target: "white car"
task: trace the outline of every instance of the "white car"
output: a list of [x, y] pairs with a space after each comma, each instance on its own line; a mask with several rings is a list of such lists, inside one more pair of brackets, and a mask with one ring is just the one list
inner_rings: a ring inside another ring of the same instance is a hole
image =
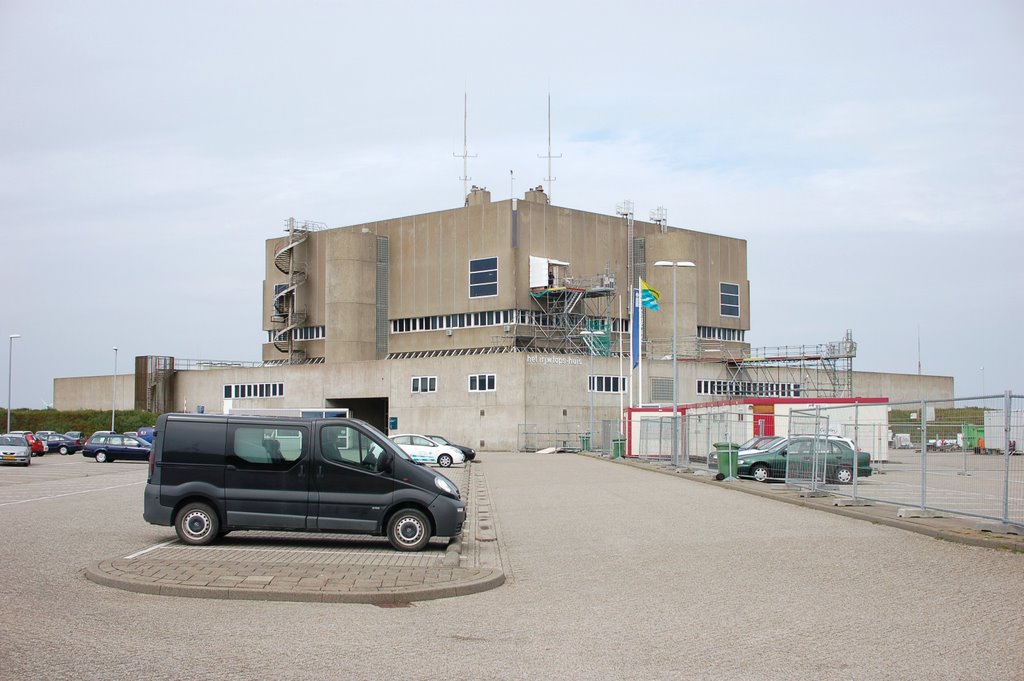
[[411, 457], [415, 462], [435, 464], [442, 467], [449, 467], [455, 464], [461, 464], [465, 462], [464, 454], [458, 448], [440, 443], [423, 435], [415, 434], [401, 434], [392, 436], [389, 438]]

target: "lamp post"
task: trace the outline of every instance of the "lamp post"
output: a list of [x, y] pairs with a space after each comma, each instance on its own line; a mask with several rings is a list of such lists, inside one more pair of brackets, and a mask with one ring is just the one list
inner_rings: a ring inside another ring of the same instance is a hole
[[672, 351], [673, 373], [673, 401], [672, 422], [673, 426], [672, 441], [672, 466], [679, 466], [679, 460], [678, 385], [677, 338], [678, 334], [677, 272], [678, 267], [696, 267], [695, 263], [688, 261], [656, 261], [655, 267], [671, 267], [673, 275], [673, 332]]
[[11, 396], [12, 392], [11, 388], [12, 384], [11, 380], [12, 374], [12, 366], [13, 344], [14, 340], [21, 337], [20, 334], [11, 334], [9, 337], [9, 356], [8, 389], [7, 421], [6, 430], [5, 432], [10, 432], [11, 426]]
[[114, 370], [112, 382], [112, 402], [111, 425], [111, 433], [115, 432], [116, 395], [117, 365], [117, 355], [118, 349], [115, 345], [113, 348], [114, 358]]

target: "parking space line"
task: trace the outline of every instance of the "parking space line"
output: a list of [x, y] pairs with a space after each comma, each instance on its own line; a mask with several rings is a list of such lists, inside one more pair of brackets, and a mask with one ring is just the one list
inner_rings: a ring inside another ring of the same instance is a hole
[[162, 543], [154, 545], [142, 550], [127, 556], [122, 559], [126, 560], [130, 560], [147, 553], [153, 550], [161, 548], [171, 544], [177, 542], [176, 538]]
[[101, 488], [65, 493], [6, 502], [0, 502], [0, 507], [59, 498], [95, 492], [104, 491], [130, 486], [144, 484], [144, 480], [139, 482], [135, 482]]

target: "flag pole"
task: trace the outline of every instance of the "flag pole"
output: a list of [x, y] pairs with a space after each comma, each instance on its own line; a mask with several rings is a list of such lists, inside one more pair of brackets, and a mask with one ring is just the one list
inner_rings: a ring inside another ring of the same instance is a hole
[[638, 370], [637, 403], [639, 407], [643, 407], [643, 371], [642, 367], [643, 361], [643, 340], [644, 326], [643, 322], [645, 316], [642, 307], [641, 298], [642, 294], [640, 281], [638, 277], [638, 284], [636, 290], [637, 303], [636, 307], [637, 313], [638, 335], [637, 359], [638, 365]]

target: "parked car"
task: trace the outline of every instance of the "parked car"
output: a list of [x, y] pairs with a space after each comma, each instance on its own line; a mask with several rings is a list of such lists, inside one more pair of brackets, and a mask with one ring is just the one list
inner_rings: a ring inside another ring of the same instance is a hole
[[442, 467], [449, 467], [456, 463], [460, 464], [465, 462], [465, 458], [461, 450], [455, 447], [437, 442], [426, 436], [415, 434], [402, 434], [389, 437], [391, 441], [398, 445], [416, 462], [435, 464]]
[[70, 438], [74, 439], [79, 440], [82, 445], [85, 441], [84, 434], [80, 431], [69, 431], [64, 433], [64, 435]]
[[857, 476], [861, 478], [871, 476], [870, 453], [857, 450], [852, 440], [837, 436], [817, 437], [808, 435], [791, 437], [781, 440], [765, 450], [752, 450], [739, 458], [737, 472], [740, 477], [748, 477], [761, 482], [771, 479], [818, 479], [828, 483], [849, 484], [853, 479], [854, 456], [856, 456]]
[[708, 458], [708, 463], [709, 467], [717, 468], [718, 464], [718, 458], [720, 451], [736, 451], [740, 457], [746, 452], [753, 450], [762, 450], [767, 449], [784, 438], [780, 436], [756, 436], [743, 443], [738, 445], [734, 443], [714, 443], [714, 450], [709, 453]]
[[20, 435], [24, 436], [31, 448], [32, 456], [43, 456], [46, 452], [46, 447], [44, 443], [36, 437], [34, 433], [30, 431], [12, 431], [8, 434]]
[[45, 430], [41, 431], [37, 431], [34, 433], [37, 439], [39, 439], [45, 443], [48, 436], [53, 434], [57, 434], [56, 431]]
[[428, 435], [427, 437], [442, 445], [449, 445], [458, 449], [462, 452], [467, 462], [475, 460], [475, 451], [473, 448], [466, 446], [457, 444], [439, 435]]
[[151, 445], [147, 442], [134, 437], [109, 433], [94, 433], [86, 443], [82, 451], [82, 456], [94, 458], [99, 463], [112, 462], [119, 459], [130, 460], [148, 460], [151, 450]]
[[4, 463], [17, 463], [27, 467], [31, 464], [32, 450], [26, 438], [22, 435], [10, 434], [0, 436], [0, 460]]
[[152, 443], [154, 438], [155, 427], [149, 426], [145, 426], [138, 429], [137, 433], [137, 437], [150, 443]]
[[58, 452], [62, 455], [66, 455], [75, 453], [81, 450], [84, 446], [80, 441], [61, 434], [54, 433], [49, 435], [45, 438], [45, 442], [48, 452]]

